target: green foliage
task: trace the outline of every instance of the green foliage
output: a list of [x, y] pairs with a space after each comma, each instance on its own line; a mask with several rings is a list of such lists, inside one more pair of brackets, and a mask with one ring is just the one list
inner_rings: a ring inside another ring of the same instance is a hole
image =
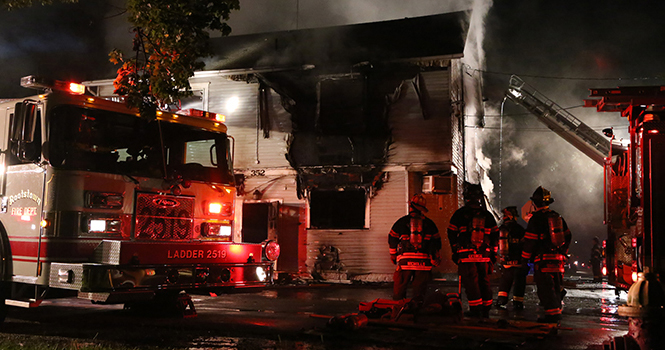
[[192, 94], [188, 79], [204, 66], [200, 59], [210, 55], [208, 30], [221, 31], [222, 35], [230, 35], [231, 29], [226, 22], [231, 11], [239, 9], [239, 0], [127, 0], [127, 9], [130, 14], [129, 20], [135, 27], [134, 50], [137, 54], [130, 58], [117, 49], [108, 54], [112, 63], [121, 65], [114, 83], [116, 93], [125, 97], [129, 106], [139, 108], [144, 116], [153, 115], [156, 107], [171, 103], [176, 103], [182, 98]]
[[[49, 5], [53, 3], [53, 0], [3, 0], [2, 4], [4, 9], [9, 10], [26, 7], [32, 6], [36, 4]], [[79, 0], [59, 0], [59, 2], [66, 3], [77, 3]]]

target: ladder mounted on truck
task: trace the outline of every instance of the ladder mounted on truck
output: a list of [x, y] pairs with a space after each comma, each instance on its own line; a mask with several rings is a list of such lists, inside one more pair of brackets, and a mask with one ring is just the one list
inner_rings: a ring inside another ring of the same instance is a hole
[[600, 165], [604, 165], [606, 156], [608, 157], [610, 150], [610, 141], [602, 135], [591, 128], [564, 109], [540, 93], [534, 88], [527, 84], [520, 78], [513, 74], [510, 79], [509, 87], [505, 97], [525, 108], [533, 114], [549, 128]]

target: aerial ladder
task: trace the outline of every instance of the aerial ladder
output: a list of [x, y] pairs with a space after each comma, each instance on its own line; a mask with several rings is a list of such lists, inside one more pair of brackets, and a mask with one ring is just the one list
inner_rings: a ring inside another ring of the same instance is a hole
[[573, 115], [543, 95], [516, 75], [512, 75], [510, 81], [506, 97], [512, 101], [528, 110], [549, 128], [600, 165], [604, 167], [606, 159], [610, 153], [610, 141], [605, 137], [591, 128]]

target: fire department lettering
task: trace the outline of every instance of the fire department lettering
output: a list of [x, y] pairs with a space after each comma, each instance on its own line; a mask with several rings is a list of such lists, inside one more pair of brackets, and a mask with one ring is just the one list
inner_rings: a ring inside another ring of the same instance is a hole
[[41, 205], [41, 198], [35, 194], [33, 193], [28, 189], [29, 190], [22, 190], [17, 194], [8, 196], [8, 204], [11, 205], [18, 200], [23, 199], [28, 199], [33, 201], [37, 203], [37, 205]]
[[11, 209], [11, 215], [16, 216], [36, 216], [37, 214], [37, 207], [14, 207], [12, 208]]
[[167, 250], [167, 258], [170, 259], [225, 259], [227, 255], [226, 250], [216, 250], [212, 249], [206, 250], [183, 249], [179, 250]]

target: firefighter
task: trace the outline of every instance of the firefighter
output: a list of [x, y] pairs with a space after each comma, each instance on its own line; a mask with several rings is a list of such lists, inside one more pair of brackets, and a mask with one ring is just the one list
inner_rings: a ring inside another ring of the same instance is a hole
[[408, 284], [412, 283], [413, 293], [413, 300], [418, 304], [423, 303], [428, 284], [432, 277], [431, 269], [440, 263], [441, 240], [438, 229], [433, 221], [424, 215], [427, 211], [425, 197], [421, 194], [415, 194], [409, 202], [409, 214], [402, 217], [395, 222], [389, 234], [388, 240], [391, 260], [397, 266], [393, 277], [394, 281], [393, 300], [400, 300], [406, 298]]
[[603, 249], [600, 244], [600, 241], [598, 237], [593, 237], [593, 245], [591, 251], [590, 263], [592, 267], [593, 277], [593, 282], [602, 282], [601, 263], [604, 255], [603, 253]]
[[504, 310], [508, 302], [508, 297], [511, 289], [514, 285], [512, 302], [514, 310], [524, 310], [524, 298], [528, 269], [523, 267], [521, 263], [521, 257], [523, 245], [525, 229], [516, 220], [518, 216], [517, 207], [511, 206], [503, 209], [503, 221], [499, 229], [499, 247], [500, 263], [503, 267], [496, 306]]
[[452, 259], [458, 266], [458, 272], [468, 300], [469, 308], [468, 316], [488, 318], [493, 299], [490, 283], [490, 277], [496, 257], [496, 245], [498, 230], [496, 222], [492, 214], [483, 207], [482, 202], [484, 195], [480, 185], [465, 182], [463, 193], [465, 205], [456, 211], [451, 218], [447, 233], [452, 252]]
[[532, 214], [527, 226], [522, 256], [522, 262], [525, 267], [528, 261], [533, 260], [534, 264], [534, 278], [537, 288], [537, 292], [541, 305], [544, 309], [544, 316], [538, 318], [538, 322], [553, 323], [559, 322], [561, 318], [563, 290], [562, 285], [564, 266], [566, 256], [571, 240], [571, 234], [565, 221], [557, 212], [549, 209], [549, 205], [554, 202], [550, 192], [541, 186], [534, 191], [531, 200], [535, 205], [536, 209]]

